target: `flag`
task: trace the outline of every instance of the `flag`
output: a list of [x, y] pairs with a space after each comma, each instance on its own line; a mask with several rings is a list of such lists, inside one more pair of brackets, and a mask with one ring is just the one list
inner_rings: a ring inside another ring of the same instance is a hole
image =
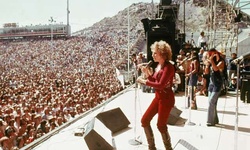
[[118, 79], [122, 85], [123, 89], [125, 87], [124, 82], [124, 77], [117, 68], [118, 67], [115, 67], [116, 73], [116, 75]]

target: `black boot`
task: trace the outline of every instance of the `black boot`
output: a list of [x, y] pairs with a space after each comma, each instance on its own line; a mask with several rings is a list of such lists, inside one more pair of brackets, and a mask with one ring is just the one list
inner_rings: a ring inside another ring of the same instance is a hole
[[153, 131], [152, 130], [151, 126], [146, 126], [148, 127], [144, 127], [144, 130], [148, 144], [148, 149], [151, 150], [156, 150], [154, 139]]
[[167, 150], [173, 150], [171, 144], [171, 139], [167, 130], [166, 133], [161, 133], [162, 138], [164, 145], [166, 149]]

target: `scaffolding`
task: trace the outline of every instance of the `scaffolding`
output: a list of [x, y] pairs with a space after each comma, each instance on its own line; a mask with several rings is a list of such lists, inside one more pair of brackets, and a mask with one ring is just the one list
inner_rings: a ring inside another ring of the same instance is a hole
[[231, 53], [233, 49], [237, 50], [236, 48], [236, 44], [238, 40], [238, 31], [237, 24], [234, 20], [235, 16], [236, 18], [236, 13], [233, 6], [232, 1], [233, 0], [208, 0], [208, 6], [209, 14], [207, 20], [207, 31], [208, 35], [209, 43], [208, 47], [212, 47], [216, 48], [223, 53], [227, 54], [228, 52], [227, 53], [228, 49]]
[[208, 47], [212, 48], [212, 47], [217, 49], [228, 56], [233, 52], [238, 54], [238, 42], [239, 26], [241, 23], [241, 17], [243, 17], [238, 15], [242, 15], [241, 9], [249, 4], [250, 4], [250, 1], [239, 2], [241, 1], [239, 0], [208, 0], [208, 4], [207, 6], [209, 11], [208, 15], [209, 14], [206, 22], [207, 26], [208, 39], [209, 39]]

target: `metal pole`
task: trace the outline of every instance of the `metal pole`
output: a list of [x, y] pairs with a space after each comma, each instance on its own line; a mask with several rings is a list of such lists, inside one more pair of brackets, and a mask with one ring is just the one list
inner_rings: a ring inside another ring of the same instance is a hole
[[51, 27], [51, 49], [53, 49], [53, 23], [56, 22], [53, 18], [52, 16], [49, 20], [49, 21], [51, 24], [50, 23]]
[[[187, 125], [193, 126], [196, 125], [195, 123], [191, 122], [191, 106], [193, 99], [194, 96], [193, 89], [195, 87], [191, 86], [192, 87], [188, 86], [188, 77], [185, 77], [185, 106], [186, 104], [187, 94], [189, 97], [189, 103], [187, 102], [189, 105], [189, 113]], [[187, 68], [187, 59], [185, 63], [186, 67]], [[187, 74], [187, 70], [186, 68], [186, 72], [185, 75]]]
[[[138, 88], [137, 90], [138, 86], [138, 83], [135, 83], [135, 90], [134, 105], [134, 138], [129, 140], [129, 144], [134, 145], [141, 145], [142, 143], [141, 141], [137, 140], [136, 135], [137, 129], [136, 131], [137, 127], [137, 123], [136, 125], [137, 117], [137, 106], [136, 102], [137, 104], [137, 100]], [[139, 77], [138, 76], [137, 70], [135, 68], [134, 72], [135, 70], [135, 78]]]
[[215, 28], [213, 28], [214, 32], [213, 39], [213, 47], [217, 46], [215, 45], [216, 37], [216, 17], [217, 13], [216, 15], [217, 0], [214, 0], [214, 4], [213, 8], [214, 14], [214, 23], [213, 21], [214, 25], [213, 27]]
[[[185, 90], [185, 108], [188, 108], [188, 104], [187, 97], [188, 93], [187, 95], [188, 89], [188, 82], [187, 84], [188, 80], [188, 77], [186, 77], [187, 71], [187, 70], [186, 68], [185, 71], [184, 75], [185, 79], [185, 88], [184, 86]], [[185, 62], [185, 66], [187, 69], [187, 60]]]
[[130, 58], [130, 12], [129, 14], [130, 9], [129, 11], [129, 7], [128, 5], [127, 12], [127, 17], [128, 21], [127, 19], [128, 25], [127, 27], [128, 33], [127, 41], [128, 39], [127, 46], [127, 50], [128, 48], [127, 53], [128, 57], [127, 55], [128, 62], [127, 60], [128, 70], [127, 74], [128, 76], [127, 75], [129, 81], [129, 72], [130, 68], [129, 64]]
[[[137, 83], [135, 83], [135, 91], [134, 106], [135, 115], [134, 118], [134, 138], [130, 140], [129, 141], [130, 144], [133, 145], [139, 145], [143, 143], [139, 141], [136, 138], [136, 130], [137, 126], [136, 124], [137, 118], [136, 120], [137, 116], [137, 104], [136, 106], [137, 98]], [[129, 11], [130, 13], [129, 7], [130, 7], [129, 5], [127, 10], [128, 26], [128, 78], [129, 76], [129, 68], [130, 70], [129, 65], [130, 49], [130, 15]], [[137, 76], [137, 71], [135, 67], [135, 80]]]
[[185, 28], [185, 20], [186, 16], [185, 18], [186, 11], [186, 7], [185, 6], [186, 0], [184, 0], [183, 5], [183, 12], [184, 10], [183, 15], [183, 27], [184, 37], [186, 37]]
[[212, 47], [213, 42], [212, 39], [213, 41], [212, 36], [213, 22], [212, 17], [212, 11], [213, 13], [212, 9], [212, 5], [213, 1], [212, 3], [213, 0], [208, 0], [208, 4], [209, 14], [209, 18], [208, 22], [209, 20], [208, 24], [209, 24], [207, 32], [208, 32], [208, 47]]
[[50, 45], [53, 45], [53, 25], [51, 23], [51, 42], [52, 44]]
[[237, 147], [238, 139], [238, 98], [239, 94], [238, 93], [239, 87], [238, 83], [239, 85], [239, 71], [240, 65], [239, 67], [239, 62], [237, 62], [237, 82], [236, 86], [237, 84], [236, 91], [236, 102], [235, 113], [236, 111], [235, 116], [235, 128], [234, 143], [234, 150], [238, 150], [237, 149], [238, 145]]
[[69, 21], [69, 12], [70, 14], [69, 7], [69, 0], [67, 0], [67, 36], [70, 36], [70, 32]]
[[[237, 150], [238, 144], [237, 145], [238, 141], [238, 103], [239, 99], [238, 101], [239, 97], [238, 99], [239, 93], [238, 95], [239, 85], [239, 81], [240, 77], [239, 79], [240, 67], [239, 62], [237, 62], [237, 78], [236, 82], [237, 80], [236, 86], [237, 84], [236, 91], [236, 102], [235, 113], [236, 111], [235, 116], [235, 132], [234, 141], [235, 139], [234, 144], [234, 150]], [[237, 24], [237, 31], [236, 35], [237, 33], [236, 50], [236, 54], [238, 54], [238, 31], [239, 27], [237, 22], [236, 26]], [[238, 12], [239, 14], [239, 9]]]

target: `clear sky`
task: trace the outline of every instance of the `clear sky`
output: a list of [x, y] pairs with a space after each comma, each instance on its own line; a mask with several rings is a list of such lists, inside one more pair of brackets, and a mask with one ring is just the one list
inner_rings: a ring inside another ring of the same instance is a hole
[[[17, 23], [21, 26], [29, 25], [50, 24], [50, 16], [57, 22], [55, 23], [60, 23], [67, 24], [67, 0], [0, 0], [0, 28], [2, 28], [4, 23]], [[152, 0], [69, 0], [69, 8], [70, 12], [69, 21], [71, 26], [72, 32], [82, 29], [91, 25], [99, 21], [105, 17], [112, 17], [120, 11], [126, 8], [133, 3], [144, 2], [152, 2]], [[161, 0], [155, 0], [153, 1], [159, 3]]]
[[[57, 22], [55, 23], [60, 23], [67, 24], [67, 0], [0, 0], [0, 29], [4, 23], [17, 23], [21, 26], [30, 25], [49, 24], [50, 16]], [[144, 2], [152, 2], [152, 0], [69, 0], [70, 20], [69, 18], [72, 32], [88, 27], [106, 17], [112, 17], [120, 11], [126, 8], [133, 3]], [[154, 3], [159, 3], [161, 0], [153, 0]], [[244, 5], [243, 1], [250, 2], [246, 0], [241, 0], [243, 6]], [[245, 10], [250, 12], [250, 9]]]

